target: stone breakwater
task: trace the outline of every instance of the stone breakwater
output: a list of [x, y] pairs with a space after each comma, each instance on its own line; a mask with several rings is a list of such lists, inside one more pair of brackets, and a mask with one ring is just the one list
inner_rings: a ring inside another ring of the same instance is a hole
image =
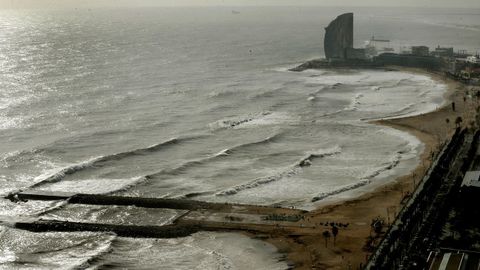
[[379, 62], [363, 60], [349, 60], [335, 61], [331, 61], [324, 59], [315, 59], [306, 62], [298, 66], [291, 69], [289, 71], [300, 72], [310, 69], [329, 69], [333, 68], [340, 69], [350, 68], [367, 69], [372, 69], [381, 68], [385, 65]]
[[420, 68], [433, 71], [443, 71], [448, 69], [448, 61], [442, 58], [431, 56], [402, 55], [391, 53], [385, 53], [370, 59], [316, 59], [308, 61], [290, 70], [291, 71], [299, 72], [310, 69], [326, 69], [337, 68], [360, 69], [372, 69], [383, 68], [387, 66], [396, 66], [416, 68]]

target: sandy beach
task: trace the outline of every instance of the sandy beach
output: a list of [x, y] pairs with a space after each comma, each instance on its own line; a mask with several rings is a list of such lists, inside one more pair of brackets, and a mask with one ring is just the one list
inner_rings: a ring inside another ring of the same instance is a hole
[[[371, 192], [354, 199], [322, 207], [307, 214], [305, 219], [300, 222], [302, 226], [316, 228], [303, 236], [288, 237], [287, 235], [273, 232], [267, 241], [278, 247], [279, 251], [287, 253], [289, 260], [295, 263], [297, 269], [356, 269], [364, 265], [370, 254], [365, 245], [368, 238], [375, 235], [370, 226], [373, 219], [379, 217], [387, 223], [391, 223], [414, 188], [422, 178], [430, 165], [432, 158], [439, 150], [441, 146], [451, 135], [455, 128], [455, 120], [458, 116], [462, 117], [464, 126], [470, 125], [475, 114], [476, 100], [466, 97], [466, 93], [470, 88], [460, 83], [445, 77], [441, 74], [433, 73], [418, 69], [393, 67], [392, 69], [407, 72], [427, 75], [441, 83], [446, 84], [448, 88], [446, 93], [444, 106], [430, 113], [410, 117], [387, 120], [374, 121], [374, 124], [386, 125], [409, 133], [419, 138], [423, 143], [425, 147], [420, 159], [420, 164], [410, 174], [402, 176], [387, 184], [377, 188]], [[341, 227], [334, 245], [333, 236], [327, 240], [321, 235], [325, 231], [330, 231], [332, 227], [324, 224], [331, 222], [349, 224], [347, 228]], [[377, 244], [381, 240], [381, 236], [375, 237], [373, 243]], [[452, 110], [452, 102], [455, 102], [455, 111]], [[384, 225], [384, 231], [389, 227]]]

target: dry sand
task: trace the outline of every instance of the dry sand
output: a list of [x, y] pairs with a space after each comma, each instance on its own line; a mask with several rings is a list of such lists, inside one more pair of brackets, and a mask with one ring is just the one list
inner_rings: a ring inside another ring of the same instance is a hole
[[[436, 73], [430, 73], [424, 70], [393, 67], [393, 69], [408, 72], [425, 74], [449, 86], [445, 97], [447, 101], [443, 107], [426, 114], [410, 117], [391, 120], [376, 121], [375, 124], [385, 125], [408, 132], [418, 137], [425, 145], [424, 151], [421, 155], [421, 162], [414, 171], [378, 188], [371, 192], [355, 199], [322, 207], [307, 214], [305, 220], [301, 221], [298, 228], [298, 236], [295, 234], [272, 231], [267, 241], [278, 247], [280, 252], [288, 253], [288, 260], [294, 262], [297, 269], [356, 269], [365, 264], [366, 260], [370, 254], [364, 248], [367, 238], [373, 234], [370, 225], [373, 218], [382, 217], [387, 223], [392, 221], [401, 208], [409, 194], [424, 175], [431, 162], [432, 154], [438, 152], [442, 143], [448, 140], [455, 128], [455, 120], [458, 116], [462, 117], [464, 126], [471, 124], [478, 102], [473, 98], [468, 98], [464, 101], [467, 92], [470, 88]], [[331, 226], [319, 225], [328, 222], [338, 222], [350, 224], [347, 228], [341, 227], [334, 246], [333, 237], [326, 241], [322, 234], [326, 230], [330, 231]], [[456, 102], [456, 111], [452, 110], [451, 102]], [[377, 237], [376, 244], [381, 239]], [[308, 226], [315, 229], [307, 229]]]

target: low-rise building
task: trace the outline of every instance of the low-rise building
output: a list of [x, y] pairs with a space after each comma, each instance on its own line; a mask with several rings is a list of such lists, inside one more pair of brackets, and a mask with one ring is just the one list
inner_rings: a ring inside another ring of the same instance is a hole
[[466, 58], [466, 62], [474, 64], [480, 64], [480, 59], [478, 57], [474, 56], [469, 56]]
[[364, 48], [347, 48], [346, 51], [346, 59], [360, 60], [364, 60], [368, 58], [367, 56], [366, 49]]
[[431, 252], [427, 260], [427, 267], [424, 269], [431, 270], [476, 270], [480, 269], [480, 254], [475, 252], [471, 252], [455, 250], [449, 251], [443, 251]]
[[412, 46], [411, 51], [412, 51], [412, 55], [419, 56], [428, 56], [429, 54], [429, 48], [426, 46]]
[[467, 171], [464, 176], [460, 191], [464, 209], [470, 209], [475, 206], [478, 199], [480, 195], [480, 171]]
[[454, 55], [454, 48], [452, 47], [442, 47], [438, 46], [433, 52], [432, 50], [432, 55], [440, 57], [453, 57]]
[[480, 171], [467, 171], [465, 175], [462, 184], [462, 188], [468, 188], [472, 187], [476, 188], [480, 188]]

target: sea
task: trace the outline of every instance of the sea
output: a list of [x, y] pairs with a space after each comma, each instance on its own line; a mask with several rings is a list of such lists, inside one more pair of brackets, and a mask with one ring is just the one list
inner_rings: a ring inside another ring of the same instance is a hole
[[[84, 8], [57, 10], [0, 10], [0, 196], [24, 190], [85, 193], [164, 198], [184, 198], [203, 201], [294, 207], [309, 210], [327, 203], [352, 198], [409, 173], [416, 167], [424, 147], [416, 137], [404, 132], [370, 123], [374, 120], [416, 115], [433, 111], [445, 103], [446, 85], [425, 75], [395, 71], [369, 70], [311, 70], [297, 73], [288, 70], [307, 60], [322, 57], [324, 28], [340, 13], [355, 11], [355, 46], [360, 47], [373, 36], [390, 40], [394, 50], [410, 45], [445, 46], [474, 53], [480, 51], [480, 9], [460, 9], [289, 7], [153, 7], [149, 8]], [[119, 237], [111, 233], [33, 233], [12, 228], [16, 219], [49, 219], [120, 224], [162, 225], [171, 223], [183, 211], [126, 207], [70, 205], [61, 202], [13, 202], [0, 198], [0, 269], [287, 269], [287, 261], [272, 245], [239, 234], [204, 232], [178, 239], [139, 239]]]

